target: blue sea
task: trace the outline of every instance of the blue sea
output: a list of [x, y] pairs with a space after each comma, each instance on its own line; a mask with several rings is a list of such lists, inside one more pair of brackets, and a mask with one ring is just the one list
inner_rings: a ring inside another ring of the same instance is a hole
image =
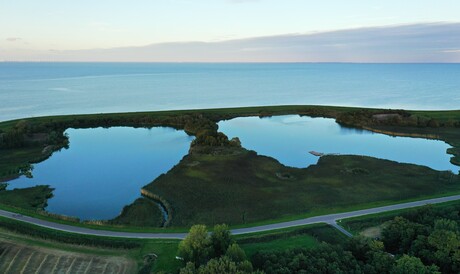
[[97, 113], [186, 109], [295, 104], [332, 105], [413, 109], [460, 109], [460, 64], [313, 64], [309, 63], [287, 64], [235, 64], [143, 63], [11, 63], [0, 63], [0, 121], [37, 116], [82, 113]]

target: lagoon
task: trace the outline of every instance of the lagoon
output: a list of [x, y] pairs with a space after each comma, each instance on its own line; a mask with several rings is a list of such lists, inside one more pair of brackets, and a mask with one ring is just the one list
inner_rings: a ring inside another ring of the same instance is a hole
[[394, 137], [365, 130], [343, 127], [336, 123], [334, 119], [303, 117], [296, 115], [287, 115], [264, 118], [254, 117], [242, 117], [219, 122], [219, 131], [225, 133], [229, 138], [237, 137], [241, 140], [242, 146], [263, 155], [273, 157], [285, 165], [293, 167], [303, 168], [317, 163], [318, 158], [308, 152], [313, 151], [329, 154], [342, 154], [363, 155], [405, 163], [409, 163], [426, 166], [436, 170], [450, 170], [458, 174], [460, 168], [450, 163], [450, 155], [445, 152], [450, 146], [442, 141], [419, 138], [401, 137]]
[[77, 217], [83, 220], [105, 220], [114, 218], [120, 213], [123, 207], [131, 203], [140, 196], [140, 189], [160, 175], [166, 172], [179, 162], [187, 153], [193, 138], [182, 131], [163, 127], [145, 128], [113, 127], [111, 128], [77, 129], [70, 129], [66, 130], [70, 140], [70, 147], [54, 153], [48, 160], [34, 165], [33, 178], [29, 179], [23, 176], [15, 180], [9, 182], [8, 189], [29, 187], [37, 185], [49, 185], [54, 189], [54, 197], [48, 200], [47, 212]]

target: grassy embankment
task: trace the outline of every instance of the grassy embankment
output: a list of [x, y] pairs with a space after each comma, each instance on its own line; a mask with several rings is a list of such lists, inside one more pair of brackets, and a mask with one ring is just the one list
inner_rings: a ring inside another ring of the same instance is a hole
[[[362, 128], [368, 128], [393, 133], [437, 138], [456, 146], [450, 152], [457, 155], [453, 162], [457, 161], [460, 136], [460, 111], [440, 112], [415, 112], [333, 107], [303, 106], [281, 106], [204, 110], [114, 114], [80, 115], [46, 117], [0, 123], [4, 138], [9, 131], [11, 136], [23, 136], [23, 141], [9, 144], [16, 147], [0, 150], [3, 164], [0, 168], [0, 176], [9, 177], [17, 175], [20, 167], [38, 158], [48, 156], [39, 148], [50, 147], [50, 142], [54, 150], [66, 145], [65, 138], [60, 138], [67, 127], [84, 128], [102, 126], [132, 126], [136, 127], [169, 126], [183, 130], [197, 137], [190, 154], [169, 172], [144, 188], [158, 195], [169, 204], [173, 226], [188, 226], [194, 223], [214, 224], [223, 222], [239, 225], [276, 219], [281, 220], [381, 205], [419, 198], [451, 194], [460, 192], [458, 177], [447, 173], [433, 171], [427, 168], [358, 156], [331, 156], [322, 158], [318, 165], [303, 169], [288, 168], [274, 160], [237, 147], [222, 134], [217, 133], [217, 121], [242, 116], [264, 116], [288, 114], [296, 114], [334, 118], [342, 124]], [[142, 224], [137, 215], [145, 214], [148, 203], [139, 202], [127, 208], [118, 221], [132, 225], [152, 225], [157, 221], [149, 220], [147, 224]], [[391, 114], [382, 119], [373, 117], [376, 114]]]

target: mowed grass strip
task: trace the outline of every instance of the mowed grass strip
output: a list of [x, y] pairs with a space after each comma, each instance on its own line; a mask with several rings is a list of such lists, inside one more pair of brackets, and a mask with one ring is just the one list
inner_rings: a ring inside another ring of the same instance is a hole
[[273, 158], [258, 155], [254, 152], [242, 150], [229, 155], [189, 155], [165, 175], [159, 177], [145, 188], [167, 200], [173, 208], [172, 226], [182, 227], [200, 223], [210, 225], [225, 223], [234, 226], [262, 222], [348, 211], [419, 198], [427, 198], [439, 195], [446, 195], [460, 192], [459, 176], [446, 172], [439, 172], [426, 167], [361, 156], [325, 156], [320, 158], [318, 164], [302, 169], [283, 166]]

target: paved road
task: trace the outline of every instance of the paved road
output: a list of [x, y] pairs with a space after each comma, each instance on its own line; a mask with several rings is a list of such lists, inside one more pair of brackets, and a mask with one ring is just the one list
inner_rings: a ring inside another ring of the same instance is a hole
[[[273, 224], [239, 229], [233, 229], [232, 232], [235, 235], [259, 232], [298, 226], [320, 223], [335, 224], [337, 220], [384, 212], [415, 207], [431, 204], [441, 203], [451, 201], [460, 200], [460, 195], [451, 196], [393, 205], [343, 213], [325, 215], [296, 220], [292, 221]], [[62, 231], [88, 235], [126, 238], [155, 239], [183, 239], [186, 235], [186, 233], [145, 233], [123, 232], [100, 230], [86, 228], [56, 223], [35, 218], [16, 214], [11, 212], [0, 210], [0, 216], [9, 218], [33, 224], [44, 227]]]
[[338, 222], [333, 222], [328, 224], [330, 225], [348, 237], [353, 237], [353, 234], [352, 234], [344, 228], [337, 223]]

